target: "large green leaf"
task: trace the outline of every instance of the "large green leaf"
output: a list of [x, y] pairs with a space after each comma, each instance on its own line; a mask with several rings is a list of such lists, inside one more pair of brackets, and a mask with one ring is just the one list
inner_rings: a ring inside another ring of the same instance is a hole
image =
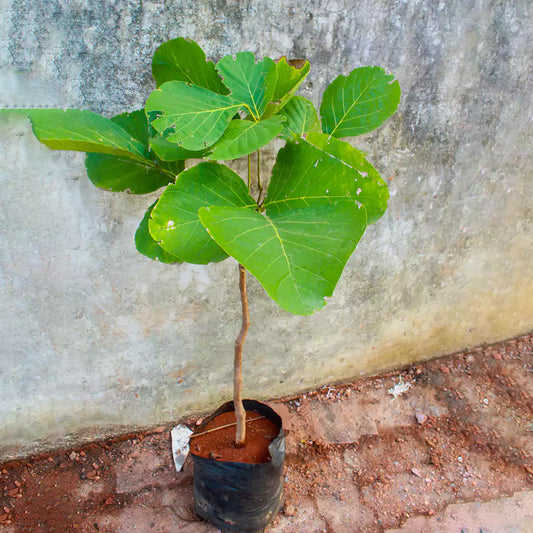
[[147, 155], [147, 151], [141, 142], [135, 139], [119, 125], [104, 117], [89, 111], [85, 111], [74, 109], [20, 109], [10, 110], [0, 110], [0, 115], [13, 114], [25, 116], [30, 119], [35, 136], [44, 144], [52, 149], [102, 153], [128, 157], [138, 160], [143, 160]]
[[126, 191], [133, 194], [144, 194], [152, 192], [170, 183], [184, 168], [184, 161], [178, 161], [161, 166], [150, 166], [148, 159], [145, 163], [122, 157], [103, 154], [88, 154], [85, 163], [88, 177], [95, 186], [112, 191]]
[[[88, 177], [95, 186], [113, 191], [126, 191], [136, 194], [145, 194], [156, 190], [174, 180], [177, 174], [184, 169], [184, 161], [164, 162], [156, 158], [150, 159], [136, 160], [121, 156], [105, 154], [88, 153], [85, 163]], [[147, 120], [144, 110], [139, 110], [131, 113], [124, 113], [114, 117], [110, 120], [123, 128], [143, 145], [147, 153], [149, 149], [148, 133], [149, 129]]]
[[399, 104], [401, 91], [399, 83], [392, 74], [388, 73], [379, 66], [356, 68], [347, 76], [340, 75], [326, 88], [320, 110], [323, 132], [335, 137], [356, 136], [370, 131], [378, 127], [388, 118], [394, 114]]
[[213, 61], [207, 61], [204, 52], [196, 42], [181, 37], [163, 43], [155, 51], [152, 62], [152, 72], [158, 87], [169, 81], [182, 81], [205, 88], [220, 94], [228, 94], [228, 90], [217, 73]]
[[137, 250], [142, 254], [151, 259], [166, 263], [178, 263], [182, 260], [165, 251], [151, 236], [148, 227], [151, 213], [156, 203], [155, 201], [146, 212], [135, 234], [135, 242]]
[[145, 108], [151, 123], [156, 130], [167, 140], [175, 143], [188, 150], [197, 151], [213, 145], [223, 134], [236, 112], [242, 107], [242, 103], [237, 103], [230, 97], [214, 93], [202, 87], [192, 86], [180, 81], [170, 81], [153, 91], [147, 101]]
[[316, 110], [312, 102], [305, 98], [300, 96], [293, 96], [287, 103], [281, 111], [279, 116], [285, 116], [287, 119], [280, 136], [287, 139], [299, 137], [303, 137], [307, 133], [311, 131], [320, 131], [320, 124]]
[[246, 120], [233, 120], [228, 128], [220, 139], [213, 147], [213, 153], [207, 156], [208, 159], [217, 160], [230, 160], [242, 157], [251, 153], [267, 144], [281, 132], [285, 118], [283, 117], [273, 117], [273, 118], [257, 122], [253, 122]]
[[158, 202], [152, 213], [152, 218], [149, 223], [150, 234], [165, 250], [187, 262], [201, 264], [223, 260], [228, 256], [210, 236], [199, 220], [198, 211], [202, 206], [221, 206], [254, 207], [255, 203], [242, 179], [228, 167], [212, 162], [205, 162], [189, 169], [180, 174], [175, 184], [169, 185]]
[[265, 109], [267, 104], [273, 98], [277, 76], [275, 62], [268, 57], [256, 63], [254, 54], [250, 52], [238, 52], [235, 58], [230, 55], [223, 57], [215, 66], [223, 78], [224, 84], [230, 89], [233, 99], [246, 105], [253, 117], [258, 120]]
[[349, 195], [354, 196], [353, 192], [355, 188], [356, 199], [366, 208], [368, 225], [375, 222], [385, 213], [389, 196], [387, 185], [376, 170], [366, 159], [363, 153], [356, 149], [348, 143], [341, 140], [330, 137], [326, 134], [312, 132], [307, 135], [307, 142], [351, 168], [353, 177], [353, 187]]
[[267, 108], [263, 114], [263, 118], [267, 118], [276, 114], [282, 109], [291, 98], [299, 87], [310, 71], [310, 63], [305, 60], [288, 60], [283, 56], [276, 64], [277, 79], [272, 99], [273, 101], [268, 103]]
[[353, 168], [306, 141], [288, 142], [278, 154], [264, 205], [265, 214], [249, 209], [211, 206], [200, 209], [199, 214], [201, 221], [220, 246], [248, 269], [260, 282], [271, 297], [286, 310], [296, 314], [310, 314], [325, 305], [324, 297], [331, 296], [345, 264], [365, 230], [367, 223], [366, 211], [357, 200]]
[[218, 207], [201, 208], [199, 212], [202, 222], [225, 250], [242, 264], [258, 279], [272, 299], [286, 310], [295, 314], [309, 315], [325, 305], [324, 297], [331, 296], [346, 262], [352, 253], [364, 230], [364, 215], [351, 204], [333, 205], [319, 204], [299, 209], [288, 210], [283, 215], [264, 216], [256, 211], [236, 208]]

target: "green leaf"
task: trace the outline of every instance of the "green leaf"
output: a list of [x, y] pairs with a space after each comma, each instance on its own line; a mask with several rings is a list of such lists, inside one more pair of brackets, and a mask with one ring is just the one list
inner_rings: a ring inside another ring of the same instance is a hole
[[285, 213], [265, 216], [253, 210], [223, 207], [200, 208], [199, 216], [214, 238], [231, 255], [247, 268], [260, 282], [274, 301], [286, 310], [295, 314], [309, 315], [325, 305], [324, 297], [331, 295], [346, 263], [364, 230], [364, 214], [352, 205], [347, 204], [335, 205], [322, 204], [299, 209], [289, 210]]
[[214, 160], [230, 160], [245, 156], [266, 145], [281, 132], [283, 125], [284, 117], [273, 117], [273, 118], [257, 122], [253, 122], [246, 120], [233, 120], [224, 134], [213, 147], [213, 153], [205, 157]]
[[169, 81], [182, 81], [208, 89], [219, 94], [228, 94], [228, 90], [224, 85], [216, 70], [213, 61], [207, 61], [204, 52], [196, 42], [181, 37], [166, 42], [160, 45], [155, 52], [152, 61], [152, 73], [158, 87]]
[[[172, 181], [184, 168], [184, 161], [176, 161], [169, 163], [161, 161], [156, 158], [150, 159], [136, 160], [120, 156], [105, 154], [91, 153], [86, 156], [85, 164], [88, 176], [95, 186], [112, 191], [126, 191], [136, 194], [145, 194], [156, 190]], [[119, 125], [142, 144], [148, 153], [148, 121], [143, 109], [129, 113], [124, 113], [111, 118], [112, 122]]]
[[366, 208], [368, 225], [375, 222], [386, 212], [389, 195], [387, 185], [376, 170], [365, 158], [364, 154], [346, 142], [330, 137], [326, 134], [312, 132], [307, 135], [307, 142], [351, 168], [354, 182], [350, 193], [353, 197], [353, 188], [358, 201]]
[[228, 167], [212, 162], [205, 162], [189, 169], [180, 174], [175, 183], [167, 187], [152, 213], [152, 218], [149, 223], [150, 234], [165, 250], [187, 262], [201, 264], [221, 261], [228, 256], [210, 236], [199, 220], [198, 211], [202, 206], [224, 206], [255, 207], [255, 203], [242, 179]]
[[140, 109], [132, 112], [126, 112], [116, 115], [110, 119], [112, 122], [122, 127], [126, 131], [135, 139], [141, 142], [146, 152], [149, 150], [149, 124], [144, 109]]
[[348, 76], [339, 76], [328, 86], [324, 94], [320, 110], [323, 132], [335, 137], [341, 137], [354, 136], [369, 132], [378, 127], [388, 118], [394, 114], [399, 104], [401, 91], [399, 83], [391, 73], [387, 74], [383, 68], [374, 66], [354, 69]]
[[275, 88], [277, 76], [275, 63], [270, 57], [256, 63], [254, 54], [250, 52], [238, 52], [235, 58], [230, 55], [223, 57], [215, 66], [223, 78], [224, 84], [230, 89], [233, 99], [246, 105], [250, 113], [258, 120], [265, 109], [267, 104], [272, 98]]
[[139, 161], [103, 154], [88, 154], [85, 163], [87, 174], [92, 183], [97, 187], [112, 191], [126, 191], [133, 194], [144, 194], [152, 192], [170, 183], [184, 168], [184, 161], [177, 161], [158, 168], [151, 167]]
[[276, 64], [277, 81], [272, 99], [273, 101], [268, 103], [267, 108], [262, 117], [267, 118], [276, 114], [284, 107], [294, 94], [308, 74], [310, 70], [310, 63], [305, 60], [288, 60], [283, 56]]
[[202, 150], [212, 145], [221, 137], [235, 114], [242, 106], [228, 96], [220, 95], [201, 87], [188, 85], [180, 81], [172, 81], [166, 83], [152, 92], [146, 104], [146, 111], [152, 125], [166, 140], [176, 143], [187, 150], [196, 151]]
[[186, 150], [174, 142], [171, 142], [156, 134], [155, 136], [151, 137], [149, 143], [152, 150], [160, 160], [166, 161], [170, 161], [192, 159], [202, 158], [210, 149], [206, 149], [197, 151]]
[[310, 314], [325, 305], [324, 297], [331, 296], [346, 263], [367, 226], [367, 212], [357, 200], [353, 170], [343, 162], [305, 141], [289, 142], [278, 154], [264, 205], [265, 214], [249, 209], [222, 207], [206, 207], [198, 210], [201, 221], [219, 245], [248, 269], [259, 281], [268, 293], [281, 307], [295, 314]]
[[279, 116], [285, 116], [287, 119], [280, 136], [286, 139], [302, 137], [310, 131], [319, 131], [320, 124], [316, 110], [312, 102], [301, 96], [293, 96], [280, 112]]
[[119, 125], [104, 117], [89, 111], [83, 111], [75, 109], [18, 109], [14, 110], [0, 110], [0, 116], [4, 114], [13, 114], [25, 116], [30, 119], [33, 131], [38, 140], [52, 149], [103, 153], [128, 157], [139, 160], [143, 160], [147, 154], [143, 144], [134, 138]]
[[157, 260], [163, 263], [178, 263], [182, 261], [180, 259], [165, 251], [151, 236], [149, 232], [148, 225], [151, 213], [156, 203], [155, 201], [146, 212], [135, 234], [135, 241], [136, 249], [142, 254], [153, 260]]

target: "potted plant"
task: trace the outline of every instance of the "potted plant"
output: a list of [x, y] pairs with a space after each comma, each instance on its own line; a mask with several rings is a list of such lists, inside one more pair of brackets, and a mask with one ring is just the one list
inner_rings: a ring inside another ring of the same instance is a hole
[[[238, 263], [243, 325], [235, 343], [234, 398], [202, 424], [190, 442], [195, 464], [195, 504], [198, 513], [226, 531], [258, 531], [264, 528], [281, 507], [284, 440], [280, 419], [268, 406], [242, 398], [242, 348], [250, 324], [246, 286], [246, 271], [254, 275], [272, 299], [290, 313], [308, 315], [324, 306], [368, 224], [375, 222], [384, 214], [389, 194], [385, 183], [363, 154], [341, 138], [357, 136], [377, 128], [397, 110], [401, 89], [393, 75], [378, 67], [355, 68], [348, 76], [340, 75], [325, 89], [319, 116], [311, 100], [294, 94], [311, 69], [308, 61], [264, 58], [258, 61], [250, 51], [224, 57], [214, 65], [195, 42], [180, 37], [162, 44], [154, 54], [152, 68], [157, 87], [149, 96], [143, 109], [107, 118], [85, 110], [23, 109], [1, 111], [28, 116], [37, 138], [52, 149], [85, 151], [87, 175], [98, 188], [142, 194], [166, 187], [159, 200], [149, 207], [135, 235], [136, 248], [145, 256], [166, 263], [189, 262], [199, 264], [222, 261], [232, 256]], [[260, 155], [261, 149], [277, 137], [283, 140], [265, 192]], [[223, 162], [248, 157], [248, 172], [244, 179]], [[186, 159], [202, 159], [184, 170]], [[252, 446], [249, 431], [260, 439]]]

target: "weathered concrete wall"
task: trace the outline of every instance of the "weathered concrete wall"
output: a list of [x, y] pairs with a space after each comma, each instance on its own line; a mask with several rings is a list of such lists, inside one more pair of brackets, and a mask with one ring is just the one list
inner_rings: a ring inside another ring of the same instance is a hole
[[[272, 397], [380, 370], [529, 331], [533, 325], [533, 236], [531, 220], [532, 119], [532, 42], [530, 1], [336, 0], [251, 0], [187, 0], [179, 1], [75, 0], [66, 4], [58, 0], [2, 0], [0, 26], [0, 107], [23, 106], [80, 107], [110, 115], [142, 106], [152, 87], [149, 59], [160, 42], [180, 35], [195, 38], [213, 58], [244, 49], [271, 56], [307, 57], [314, 67], [302, 93], [318, 103], [324, 88], [337, 74], [365, 64], [380, 64], [397, 74], [404, 92], [398, 115], [379, 131], [356, 140], [388, 181], [392, 195], [388, 214], [366, 233], [325, 310], [308, 318], [289, 315], [272, 303], [257, 282], [250, 282], [252, 324], [245, 350], [245, 385], [248, 396]], [[154, 195], [147, 198], [108, 193], [95, 189], [85, 177], [82, 154], [52, 152], [37, 142], [25, 120], [11, 119], [0, 124], [0, 292], [0, 460], [130, 428], [152, 426], [215, 406], [230, 396], [233, 342], [240, 326], [236, 264], [230, 260], [210, 266], [168, 266], [150, 262], [134, 250], [133, 232]]]

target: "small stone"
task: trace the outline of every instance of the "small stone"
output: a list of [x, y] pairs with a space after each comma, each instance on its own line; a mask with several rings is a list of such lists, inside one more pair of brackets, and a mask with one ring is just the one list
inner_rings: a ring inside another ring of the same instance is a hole
[[13, 497], [17, 497], [19, 493], [19, 489], [17, 488], [8, 491], [8, 496]]
[[430, 516], [432, 516], [434, 514], [434, 510], [431, 509], [426, 513]]
[[77, 458], [77, 453], [74, 451], [69, 454], [69, 459], [74, 460]]
[[501, 360], [502, 358], [501, 354], [497, 353], [494, 353], [493, 356], [494, 359], [497, 360]]
[[0, 522], [4, 522], [8, 520], [8, 514], [4, 514], [0, 516]]
[[20, 481], [16, 480], [15, 479], [14, 483], [17, 487], [21, 487], [22, 483]]
[[285, 505], [284, 510], [284, 514], [287, 516], [294, 516], [296, 513], [296, 509], [294, 505], [290, 502], [286, 502]]
[[110, 496], [106, 498], [104, 502], [106, 506], [107, 505], [113, 505], [114, 501], [114, 500], [113, 496]]
[[202, 419], [199, 419], [195, 422], [196, 426], [198, 426], [202, 423]]
[[83, 457], [87, 456], [85, 455], [87, 454], [83, 451], [80, 451], [80, 455]]
[[489, 403], [488, 398], [484, 398], [483, 401], [484, 404], [487, 405]]
[[457, 461], [461, 463], [463, 462], [463, 458], [462, 456], [458, 456], [457, 460], [459, 460]]
[[96, 470], [92, 470], [88, 472], [87, 475], [88, 478], [95, 478], [97, 476], [97, 472]]
[[420, 477], [421, 477], [422, 473], [421, 472], [418, 468], [415, 467], [411, 469], [411, 471], [415, 476]]
[[153, 431], [153, 433], [159, 433], [159, 434], [164, 432], [167, 429], [163, 426], [162, 426], [155, 428]]
[[440, 367], [441, 372], [448, 374], [450, 373], [450, 368], [449, 368], [446, 366], [441, 366], [441, 369]]
[[427, 420], [427, 416], [423, 413], [420, 411], [416, 411], [415, 416], [418, 423], [418, 424], [423, 425]]
[[11, 510], [9, 507], [5, 506], [4, 505], [3, 510], [4, 512], [8, 514], [12, 511]]
[[54, 462], [54, 461], [53, 457], [48, 457], [48, 462]]
[[98, 470], [99, 466], [97, 463], [92, 463], [93, 468], [97, 470]]

